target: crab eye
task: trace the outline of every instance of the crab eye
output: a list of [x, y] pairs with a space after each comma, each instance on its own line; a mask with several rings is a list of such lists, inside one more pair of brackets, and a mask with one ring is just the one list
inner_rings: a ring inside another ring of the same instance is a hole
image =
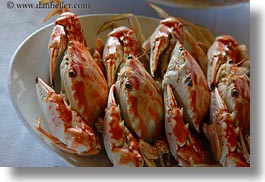
[[237, 98], [239, 97], [239, 94], [237, 89], [235, 88], [234, 87], [231, 91], [231, 96]]
[[185, 81], [185, 84], [190, 87], [193, 86], [192, 79], [190, 76], [188, 76]]
[[74, 46], [74, 42], [70, 41], [68, 44], [69, 48], [70, 47]]
[[234, 62], [234, 60], [233, 59], [229, 59], [228, 63], [231, 64], [235, 63]]
[[128, 81], [125, 85], [126, 89], [128, 90], [132, 90], [132, 86]]
[[70, 78], [71, 77], [76, 77], [76, 72], [72, 70], [70, 70], [68, 74]]
[[211, 84], [209, 88], [210, 91], [213, 91], [215, 87], [215, 85]]
[[130, 55], [129, 54], [128, 59], [133, 59], [133, 57], [134, 56]]
[[179, 47], [179, 50], [182, 51], [185, 49], [183, 47]]

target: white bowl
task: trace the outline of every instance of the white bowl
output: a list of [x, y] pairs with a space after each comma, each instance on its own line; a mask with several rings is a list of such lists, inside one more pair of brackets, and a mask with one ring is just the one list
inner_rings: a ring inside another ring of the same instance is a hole
[[[35, 84], [36, 77], [39, 77], [48, 83], [49, 81], [49, 64], [48, 41], [54, 25], [48, 25], [30, 35], [17, 49], [11, 61], [9, 73], [9, 91], [12, 102], [20, 118], [28, 130], [32, 133], [33, 137], [38, 139], [41, 144], [43, 144], [61, 157], [71, 165], [76, 166], [111, 166], [111, 163], [106, 155], [104, 154], [88, 157], [82, 157], [69, 154], [58, 149], [40, 134], [38, 130], [35, 127], [35, 121], [37, 117], [40, 117], [42, 121], [45, 121], [44, 116], [41, 112], [37, 98]], [[93, 48], [93, 46], [97, 37], [106, 38], [107, 31], [96, 36], [96, 33], [98, 29], [102, 24], [104, 22], [113, 15], [92, 15], [88, 16], [82, 16], [81, 19], [87, 41], [90, 48]], [[159, 20], [143, 17], [139, 17], [141, 25], [144, 26], [143, 33], [146, 37], [152, 33], [152, 32], [158, 24]], [[123, 21], [122, 24], [128, 26], [127, 21]]]

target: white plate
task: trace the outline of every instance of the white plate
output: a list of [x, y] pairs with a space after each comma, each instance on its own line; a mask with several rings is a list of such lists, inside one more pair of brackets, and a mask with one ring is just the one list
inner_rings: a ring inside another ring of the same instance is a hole
[[[49, 64], [48, 43], [53, 26], [54, 25], [49, 25], [35, 32], [26, 39], [17, 49], [11, 61], [9, 73], [9, 91], [12, 102], [20, 118], [26, 127], [33, 135], [41, 143], [56, 153], [71, 165], [76, 166], [112, 166], [106, 155], [102, 154], [96, 156], [86, 157], [80, 157], [66, 153], [54, 147], [48, 140], [43, 138], [35, 128], [35, 119], [40, 116], [42, 121], [46, 120], [40, 110], [37, 98], [35, 84], [35, 78], [39, 77], [48, 83]], [[97, 37], [106, 37], [106, 33], [102, 33], [98, 36], [95, 35], [100, 25], [113, 15], [91, 15], [81, 17], [81, 19], [85, 34], [88, 41], [88, 45], [92, 48]], [[158, 20], [149, 18], [139, 17], [141, 25], [147, 25], [143, 32], [146, 37], [154, 30], [158, 23]], [[126, 25], [127, 21], [122, 22], [122, 24]]]

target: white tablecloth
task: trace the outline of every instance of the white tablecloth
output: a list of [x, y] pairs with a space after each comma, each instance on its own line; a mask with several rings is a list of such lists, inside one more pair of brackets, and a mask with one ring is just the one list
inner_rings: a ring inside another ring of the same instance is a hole
[[[12, 0], [14, 7], [10, 9], [11, 1], [5, 0], [0, 2], [0, 10], [1, 14], [0, 25], [0, 74], [0, 145], [0, 166], [24, 167], [28, 166], [32, 167], [39, 166], [47, 167], [58, 166], [68, 166], [66, 162], [65, 162], [52, 152], [46, 149], [35, 140], [27, 130], [16, 114], [16, 113], [9, 97], [7, 83], [9, 66], [11, 58], [19, 44], [33, 32], [51, 22], [51, 21], [44, 23], [43, 20], [44, 18], [50, 10], [46, 9], [38, 9], [22, 8], [20, 9], [16, 7], [16, 3], [34, 3], [34, 0]], [[101, 0], [91, 1], [79, 0], [75, 3], [86, 3], [90, 5], [90, 8], [86, 9], [78, 9], [72, 10], [80, 15], [99, 13], [125, 13], [129, 12], [134, 14], [158, 18], [155, 12], [148, 7], [145, 1], [139, 0]], [[213, 10], [208, 10], [204, 13], [200, 11], [196, 12], [200, 16], [190, 17], [188, 13], [186, 18], [198, 19], [212, 30], [215, 31], [217, 24], [211, 24], [211, 21], [215, 23], [215, 18], [218, 18], [218, 13]], [[187, 11], [182, 9], [170, 7], [164, 7], [171, 15], [178, 15]], [[214, 16], [210, 17], [207, 15], [210, 11]], [[230, 8], [226, 13], [233, 13]], [[249, 37], [246, 37], [245, 41], [248, 42]], [[250, 8], [247, 4], [245, 8]], [[205, 19], [211, 20], [206, 22]], [[70, 2], [65, 0], [65, 3]]]

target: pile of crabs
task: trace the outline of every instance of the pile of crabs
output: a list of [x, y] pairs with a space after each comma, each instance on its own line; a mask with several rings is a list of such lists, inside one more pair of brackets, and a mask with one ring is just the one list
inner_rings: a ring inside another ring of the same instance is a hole
[[[100, 27], [98, 33], [105, 31], [112, 27], [105, 40], [97, 39], [93, 54], [87, 46], [81, 22], [77, 15], [68, 11], [60, 13], [55, 22], [49, 45], [50, 59], [50, 84], [46, 84], [41, 78], [36, 78], [36, 87], [39, 102], [49, 130], [43, 128], [39, 119], [36, 128], [56, 146], [66, 152], [82, 156], [90, 156], [105, 152], [114, 166], [250, 166], [250, 84], [249, 61], [245, 45], [239, 45], [234, 38], [228, 35], [224, 35], [214, 38], [208, 30], [183, 19], [170, 16], [157, 6], [150, 4], [164, 18], [147, 40], [140, 33], [141, 28], [136, 16], [129, 14], [125, 14], [114, 16]], [[55, 73], [58, 69], [60, 73], [60, 91], [55, 92]], [[115, 22], [129, 17], [131, 26], [116, 26]]]

